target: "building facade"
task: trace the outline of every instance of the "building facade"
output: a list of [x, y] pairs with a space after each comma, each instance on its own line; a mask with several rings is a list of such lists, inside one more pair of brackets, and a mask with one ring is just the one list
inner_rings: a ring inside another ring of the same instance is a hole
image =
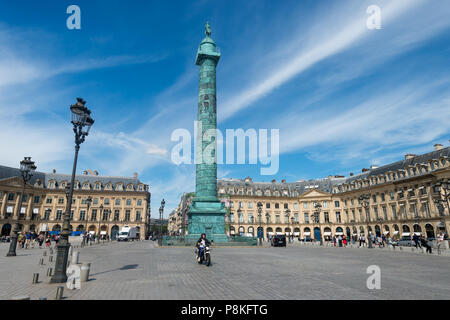
[[176, 209], [169, 215], [168, 223], [168, 229], [169, 235], [176, 236], [186, 235], [187, 231], [188, 221], [188, 213], [189, 207], [194, 197], [195, 193], [191, 192], [192, 193], [184, 193], [180, 200], [180, 201]]
[[[74, 193], [70, 220], [72, 231], [81, 231], [86, 230], [92, 233], [114, 237], [124, 225], [136, 227], [140, 230], [140, 235], [142, 239], [148, 229], [151, 195], [149, 191], [149, 186], [141, 182], [136, 174], [132, 177], [117, 177], [99, 176], [97, 172], [88, 171], [75, 177]], [[11, 231], [14, 222], [19, 218], [19, 226], [22, 231], [61, 231], [66, 205], [66, 188], [70, 183], [71, 175], [64, 174], [35, 172], [32, 178], [26, 186], [21, 206], [19, 202], [23, 184], [19, 169], [0, 166], [0, 229], [2, 235], [8, 235]], [[91, 204], [86, 201], [89, 197], [92, 199]], [[20, 206], [20, 210], [16, 209]]]
[[[429, 238], [434, 238], [438, 232], [450, 230], [448, 181], [450, 177], [450, 147], [444, 148], [440, 145], [435, 145], [435, 151], [420, 155], [406, 155], [404, 160], [378, 167], [373, 166], [369, 169], [363, 169], [361, 173], [347, 177], [339, 176], [332, 176], [322, 179], [289, 183], [284, 180], [280, 183], [275, 181], [269, 182], [253, 182], [250, 177], [243, 180], [233, 179], [225, 179], [218, 181], [218, 195], [227, 204], [229, 212], [227, 219], [229, 235], [239, 235], [256, 236], [259, 227], [265, 238], [274, 234], [283, 234], [300, 239], [318, 239], [322, 236], [344, 235], [348, 237], [371, 233], [378, 235], [384, 234], [395, 238], [419, 233]], [[258, 211], [258, 202], [263, 205], [260, 215]]]

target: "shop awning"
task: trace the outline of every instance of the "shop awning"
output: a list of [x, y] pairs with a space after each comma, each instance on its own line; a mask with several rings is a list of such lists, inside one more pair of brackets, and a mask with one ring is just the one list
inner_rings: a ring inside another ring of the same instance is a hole
[[268, 235], [273, 235], [275, 233], [272, 232], [268, 232]]
[[106, 231], [101, 231], [100, 234], [102, 235], [106, 235]]
[[384, 231], [383, 234], [385, 234], [385, 235], [389, 233], [389, 231]]
[[38, 208], [34, 208], [33, 211], [33, 213], [38, 214], [39, 213], [39, 209]]
[[294, 236], [299, 236], [300, 234], [300, 232], [294, 232]]
[[393, 234], [395, 235], [399, 233], [399, 231], [394, 231]]
[[283, 235], [283, 232], [276, 232], [277, 235]]
[[48, 225], [46, 224], [42, 224], [44, 225], [41, 225], [39, 232], [47, 232], [48, 230]]
[[332, 234], [331, 232], [324, 232], [324, 236], [328, 236]]
[[342, 232], [336, 232], [335, 235], [344, 235], [344, 233]]
[[403, 231], [402, 236], [410, 236], [410, 232], [404, 232]]
[[311, 232], [304, 232], [304, 236], [310, 236]]
[[422, 233], [423, 232], [414, 232], [414, 234], [420, 236]]

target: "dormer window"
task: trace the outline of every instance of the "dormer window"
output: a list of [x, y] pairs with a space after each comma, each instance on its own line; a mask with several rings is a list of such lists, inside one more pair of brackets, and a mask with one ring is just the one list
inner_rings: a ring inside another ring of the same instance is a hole
[[100, 190], [101, 186], [100, 183], [96, 183], [95, 185], [95, 189], [98, 190]]

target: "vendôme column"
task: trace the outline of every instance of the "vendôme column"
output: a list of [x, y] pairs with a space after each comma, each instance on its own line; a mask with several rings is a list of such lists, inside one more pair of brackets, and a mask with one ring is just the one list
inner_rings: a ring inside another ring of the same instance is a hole
[[196, 172], [196, 192], [195, 197], [189, 211], [189, 219], [187, 241], [196, 241], [202, 232], [206, 233], [208, 239], [217, 242], [224, 242], [228, 241], [225, 232], [225, 216], [226, 210], [224, 206], [217, 198], [217, 174], [216, 153], [216, 144], [215, 135], [205, 136], [205, 132], [211, 129], [215, 130], [217, 126], [216, 113], [216, 67], [220, 58], [220, 54], [213, 39], [211, 37], [211, 29], [208, 22], [205, 27], [205, 32], [206, 36], [202, 41], [197, 52], [196, 63], [199, 67], [198, 120], [199, 125], [197, 129]]

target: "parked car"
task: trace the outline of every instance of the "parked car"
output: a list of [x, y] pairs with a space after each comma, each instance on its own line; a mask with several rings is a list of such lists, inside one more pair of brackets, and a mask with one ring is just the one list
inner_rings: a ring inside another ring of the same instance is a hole
[[408, 246], [408, 247], [416, 245], [414, 244], [414, 240], [413, 242], [410, 237], [405, 237], [401, 238], [401, 239], [397, 241], [397, 245], [400, 246]]
[[278, 246], [282, 246], [286, 247], [286, 236], [284, 235], [274, 235], [276, 236], [272, 237], [271, 244], [271, 246], [275, 246], [274, 247]]

